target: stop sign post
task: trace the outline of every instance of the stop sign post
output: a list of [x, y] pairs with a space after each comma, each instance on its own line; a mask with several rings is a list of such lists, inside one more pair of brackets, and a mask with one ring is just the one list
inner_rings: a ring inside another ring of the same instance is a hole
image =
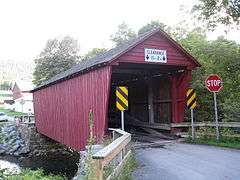
[[223, 84], [222, 80], [218, 75], [214, 74], [210, 75], [209, 75], [207, 79], [205, 81], [205, 85], [207, 89], [211, 92], [213, 92], [214, 98], [214, 103], [215, 115], [216, 131], [216, 138], [218, 142], [219, 139], [219, 129], [218, 116], [217, 107], [216, 92], [220, 91], [223, 86]]

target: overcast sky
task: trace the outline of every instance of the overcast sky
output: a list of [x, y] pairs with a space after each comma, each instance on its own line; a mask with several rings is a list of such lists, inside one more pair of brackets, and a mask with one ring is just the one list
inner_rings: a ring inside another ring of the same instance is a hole
[[[174, 25], [183, 20], [191, 21], [189, 15], [179, 10], [182, 4], [186, 9], [190, 9], [196, 0], [118, 0], [120, 1], [112, 0], [0, 0], [0, 61], [3, 59], [26, 60], [30, 61], [40, 53], [48, 39], [68, 35], [72, 36], [78, 40], [80, 45], [81, 55], [95, 47], [109, 47], [112, 45], [109, 39], [110, 35], [117, 31], [117, 26], [124, 21], [135, 30], [139, 30], [138, 29], [152, 20], [159, 20], [168, 25]], [[228, 35], [230, 39], [240, 40], [240, 33], [235, 32]], [[222, 35], [220, 30], [209, 35], [209, 38], [214, 39], [218, 35]]]

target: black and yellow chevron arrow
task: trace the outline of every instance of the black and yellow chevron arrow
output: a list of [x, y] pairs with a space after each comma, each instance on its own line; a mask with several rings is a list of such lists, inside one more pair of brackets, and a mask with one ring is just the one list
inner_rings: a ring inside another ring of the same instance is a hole
[[190, 109], [194, 109], [195, 108], [197, 104], [196, 99], [196, 93], [194, 89], [190, 88], [189, 90], [188, 88], [187, 95], [187, 107]]
[[128, 110], [128, 88], [125, 86], [120, 86], [116, 88], [116, 106], [119, 110], [124, 111], [124, 110]]

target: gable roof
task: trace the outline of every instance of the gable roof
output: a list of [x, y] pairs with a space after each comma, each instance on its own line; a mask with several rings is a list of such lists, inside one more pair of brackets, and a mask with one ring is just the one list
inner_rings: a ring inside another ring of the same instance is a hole
[[88, 71], [94, 68], [94, 67], [98, 67], [102, 66], [107, 65], [107, 63], [111, 62], [116, 59], [120, 56], [136, 46], [151, 36], [157, 33], [160, 33], [163, 37], [167, 38], [170, 42], [186, 56], [197, 66], [201, 66], [196, 59], [192, 56], [175, 41], [169, 35], [159, 28], [156, 28], [139, 36], [124, 43], [112, 49], [93, 58], [79, 62], [79, 63], [68, 70], [65, 71], [57, 75], [50, 79], [50, 80], [46, 81], [39, 86], [35, 88], [32, 90], [33, 92], [61, 81], [74, 77], [78, 75], [84, 71]]

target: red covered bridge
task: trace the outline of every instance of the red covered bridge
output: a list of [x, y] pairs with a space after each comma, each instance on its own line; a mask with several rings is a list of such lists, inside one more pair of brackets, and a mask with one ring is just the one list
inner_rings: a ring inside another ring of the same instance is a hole
[[119, 112], [115, 108], [115, 90], [116, 86], [128, 86], [129, 92], [129, 109], [126, 113], [126, 125], [130, 124], [139, 126], [162, 127], [170, 127], [170, 123], [178, 123], [183, 122], [185, 106], [185, 93], [191, 78], [191, 71], [195, 68], [200, 65], [195, 58], [188, 53], [166, 33], [159, 29], [155, 29], [113, 49], [97, 57], [80, 63], [69, 70], [56, 76], [33, 90], [35, 116], [37, 129], [41, 133], [53, 139], [77, 150], [84, 149], [88, 136], [88, 114], [91, 108], [94, 115], [94, 134], [97, 140], [101, 139], [109, 126], [120, 124]]

